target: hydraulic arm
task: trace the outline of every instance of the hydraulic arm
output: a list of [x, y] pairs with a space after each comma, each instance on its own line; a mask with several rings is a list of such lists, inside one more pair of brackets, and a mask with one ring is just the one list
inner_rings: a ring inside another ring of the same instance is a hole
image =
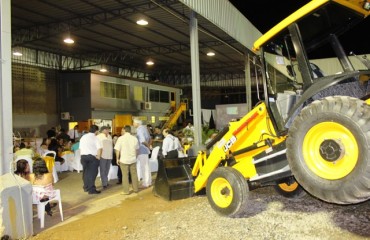
[[212, 150], [208, 157], [206, 151], [200, 151], [198, 155], [191, 174], [196, 178], [194, 183], [195, 193], [204, 188], [211, 173], [220, 165], [226, 166], [230, 166], [238, 170], [247, 179], [256, 176], [257, 172], [253, 162], [254, 156], [264, 151], [269, 151], [272, 147], [284, 141], [286, 137], [277, 137], [269, 117], [265, 103], [262, 102], [246, 115], [238, 121], [230, 122], [229, 126], [219, 133], [219, 135], [215, 138], [220, 140], [214, 144]]

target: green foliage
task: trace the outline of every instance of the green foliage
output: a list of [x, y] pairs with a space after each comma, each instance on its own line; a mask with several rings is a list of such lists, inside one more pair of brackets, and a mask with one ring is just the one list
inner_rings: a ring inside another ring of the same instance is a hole
[[202, 134], [202, 142], [204, 145], [204, 143], [214, 132], [218, 132], [217, 131], [216, 129], [209, 129], [209, 128], [206, 124], [204, 127], [203, 125]]

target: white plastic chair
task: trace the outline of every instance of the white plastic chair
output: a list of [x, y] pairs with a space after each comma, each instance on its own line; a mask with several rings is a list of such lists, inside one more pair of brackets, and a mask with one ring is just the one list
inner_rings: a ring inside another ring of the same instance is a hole
[[108, 181], [112, 179], [117, 179], [118, 167], [118, 166], [111, 165], [110, 168], [108, 175]]
[[59, 180], [56, 169], [56, 166], [57, 162], [55, 162], [56, 152], [54, 151], [46, 151], [43, 156], [43, 157], [47, 156], [51, 156], [51, 154], [54, 159], [54, 165], [52, 173], [54, 181], [54, 183], [58, 182]]
[[158, 170], [158, 159], [157, 159], [160, 148], [158, 145], [157, 147], [153, 148], [151, 155], [151, 158], [149, 160], [149, 165], [152, 173], [153, 172], [157, 172]]
[[[34, 193], [33, 196], [33, 204], [37, 205], [37, 215], [40, 220], [40, 228], [44, 228], [45, 209], [45, 205], [46, 206], [48, 202], [54, 201], [58, 201], [59, 208], [61, 219], [62, 222], [63, 220], [63, 212], [62, 207], [61, 194], [59, 189], [54, 189], [55, 196], [53, 198], [49, 198], [49, 200], [42, 202], [40, 202], [36, 197]], [[33, 189], [37, 190], [37, 188], [41, 188], [43, 187], [33, 186]], [[39, 190], [42, 191], [42, 189]]]
[[69, 151], [67, 152], [63, 152], [61, 157], [64, 159], [64, 163], [62, 165], [60, 162], [56, 162], [59, 164], [56, 164], [57, 168], [55, 169], [59, 172], [69, 171], [67, 170], [69, 170], [72, 163], [74, 159], [74, 155], [73, 152]]
[[[119, 166], [116, 166], [110, 165], [110, 168], [108, 174], [108, 181], [112, 180], [113, 179], [117, 179], [118, 167]], [[100, 171], [100, 166], [98, 169], [98, 173], [97, 177], [101, 178]]]

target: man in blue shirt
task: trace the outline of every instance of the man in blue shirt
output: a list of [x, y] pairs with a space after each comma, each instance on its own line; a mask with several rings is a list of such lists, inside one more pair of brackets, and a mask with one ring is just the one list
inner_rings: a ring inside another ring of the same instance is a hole
[[134, 127], [136, 128], [137, 136], [140, 145], [137, 159], [138, 163], [138, 170], [139, 174], [138, 175], [142, 177], [142, 184], [141, 188], [145, 188], [150, 187], [152, 183], [151, 172], [149, 164], [149, 158], [150, 150], [149, 146], [151, 138], [148, 130], [146, 126], [141, 123], [143, 122], [139, 119], [134, 119]]

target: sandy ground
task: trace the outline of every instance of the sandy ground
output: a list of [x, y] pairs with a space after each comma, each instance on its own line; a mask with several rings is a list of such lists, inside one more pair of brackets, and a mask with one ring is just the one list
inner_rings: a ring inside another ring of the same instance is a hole
[[[30, 239], [191, 239], [331, 239], [370, 239], [370, 201], [355, 205], [342, 206], [325, 203], [308, 195], [299, 199], [287, 199], [279, 195], [270, 187], [255, 190], [250, 193], [250, 205], [239, 218], [227, 218], [219, 215], [212, 210], [205, 196], [198, 196], [186, 199], [168, 202], [153, 195], [150, 188], [142, 191], [137, 195], [124, 196], [120, 195], [121, 186], [115, 184], [116, 180], [110, 180], [111, 187], [99, 195], [88, 195], [82, 191], [81, 173], [61, 173], [61, 181], [56, 184], [56, 188], [60, 188], [62, 192], [63, 204], [64, 222], [60, 222], [60, 216], [56, 208], [53, 217], [46, 216], [44, 229], [39, 229], [39, 221], [35, 214], [34, 221], [34, 236]], [[97, 187], [101, 183], [97, 181]]]

